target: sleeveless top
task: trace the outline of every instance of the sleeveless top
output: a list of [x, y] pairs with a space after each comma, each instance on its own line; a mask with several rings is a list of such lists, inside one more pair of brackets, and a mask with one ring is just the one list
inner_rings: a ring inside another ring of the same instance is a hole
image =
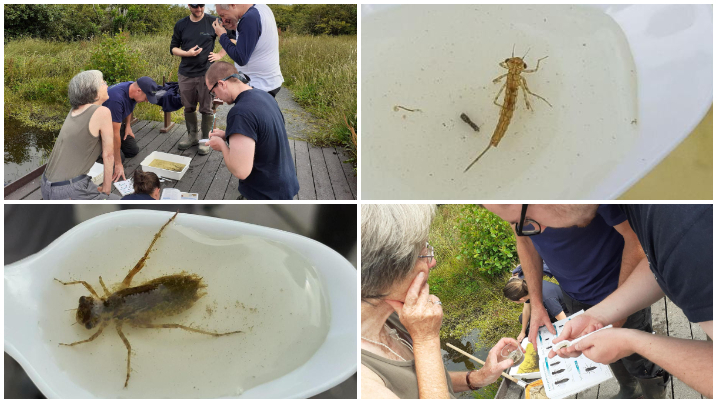
[[[415, 364], [415, 360], [403, 361], [391, 360], [362, 349], [361, 352], [361, 363], [370, 369], [380, 377], [384, 382], [387, 388], [402, 399], [419, 399], [419, 393]], [[408, 332], [398, 319], [398, 315], [394, 313], [388, 318], [387, 323], [391, 328], [396, 329], [401, 337], [411, 342]], [[449, 394], [451, 398], [455, 398], [449, 373], [444, 367]]]
[[[235, 67], [251, 78], [249, 85], [267, 92], [275, 89], [281, 86], [284, 80], [281, 72], [279, 58], [279, 42], [277, 25], [272, 11], [266, 4], [256, 4], [253, 6], [259, 12], [261, 23], [261, 33], [255, 48], [250, 57], [246, 65], [240, 66], [235, 61]], [[239, 30], [237, 27], [236, 34], [238, 40]]]
[[68, 180], [83, 174], [87, 174], [102, 151], [101, 136], [93, 137], [89, 130], [89, 122], [99, 105], [92, 105], [78, 115], [73, 117], [70, 111], [59, 133], [45, 169], [45, 176], [49, 182], [58, 182]]

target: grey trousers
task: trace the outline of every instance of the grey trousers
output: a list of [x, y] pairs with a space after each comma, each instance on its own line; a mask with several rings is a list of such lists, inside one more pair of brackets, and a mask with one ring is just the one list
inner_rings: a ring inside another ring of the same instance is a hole
[[97, 185], [94, 184], [89, 176], [67, 185], [57, 186], [51, 186], [51, 182], [47, 181], [43, 174], [42, 179], [41, 187], [42, 199], [47, 200], [118, 200], [122, 198], [118, 195], [99, 192]]
[[186, 113], [194, 113], [196, 110], [197, 103], [199, 103], [199, 110], [203, 115], [213, 114], [212, 107], [212, 97], [210, 94], [205, 82], [205, 76], [201, 76], [191, 78], [178, 74], [178, 81], [181, 99], [185, 114]]

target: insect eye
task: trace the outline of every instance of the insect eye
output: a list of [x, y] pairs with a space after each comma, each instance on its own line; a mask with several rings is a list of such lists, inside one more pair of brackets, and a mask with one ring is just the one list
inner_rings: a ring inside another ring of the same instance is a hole
[[505, 63], [508, 63], [509, 61], [509, 59], [505, 59]]
[[527, 64], [525, 63], [523, 63], [525, 69], [526, 67], [527, 69]]

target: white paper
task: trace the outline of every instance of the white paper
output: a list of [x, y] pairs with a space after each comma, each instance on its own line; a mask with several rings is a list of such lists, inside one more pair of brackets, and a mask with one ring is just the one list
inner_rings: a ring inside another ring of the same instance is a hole
[[198, 193], [192, 193], [182, 192], [178, 189], [174, 188], [165, 188], [162, 192], [160, 200], [198, 200]]
[[134, 192], [134, 185], [133, 180], [134, 179], [130, 178], [128, 180], [115, 182], [114, 183], [115, 188], [119, 191], [122, 196], [124, 196], [135, 193]]
[[553, 323], [557, 334], [553, 335], [544, 327], [539, 328], [537, 341], [538, 345], [539, 367], [546, 393], [549, 398], [561, 398], [578, 393], [612, 378], [612, 373], [608, 365], [596, 363], [583, 355], [576, 358], [563, 359], [559, 355], [549, 360], [548, 355], [553, 345], [552, 340], [560, 335], [565, 323], [585, 311], [582, 310], [567, 318]]
[[89, 176], [90, 176], [92, 181], [95, 185], [100, 186], [103, 184], [104, 176], [104, 165], [99, 163], [95, 162], [87, 174]]

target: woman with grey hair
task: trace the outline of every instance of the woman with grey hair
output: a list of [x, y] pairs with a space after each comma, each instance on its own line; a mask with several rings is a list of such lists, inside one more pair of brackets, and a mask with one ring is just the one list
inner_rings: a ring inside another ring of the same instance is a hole
[[[87, 200], [119, 199], [119, 196], [111, 194], [111, 183], [114, 165], [114, 151], [113, 147], [114, 135], [110, 109], [101, 105], [108, 99], [107, 86], [100, 71], [96, 70], [82, 71], [72, 78], [68, 86], [68, 96], [72, 109], [68, 114], [57, 138], [42, 178], [41, 191], [44, 200], [59, 200], [64, 199]], [[87, 174], [101, 153], [104, 164], [104, 183], [98, 188]]]
[[431, 205], [364, 204], [361, 210], [361, 324], [362, 398], [454, 398], [454, 392], [476, 390], [497, 380], [503, 371], [512, 366], [512, 360], [501, 360], [500, 351], [507, 344], [519, 345], [515, 339], [503, 338], [490, 351], [483, 369], [464, 372], [448, 372], [442, 362], [439, 334], [443, 313], [440, 299], [429, 293], [428, 272], [437, 264], [433, 249], [428, 242], [429, 229], [435, 214], [435, 207]]

